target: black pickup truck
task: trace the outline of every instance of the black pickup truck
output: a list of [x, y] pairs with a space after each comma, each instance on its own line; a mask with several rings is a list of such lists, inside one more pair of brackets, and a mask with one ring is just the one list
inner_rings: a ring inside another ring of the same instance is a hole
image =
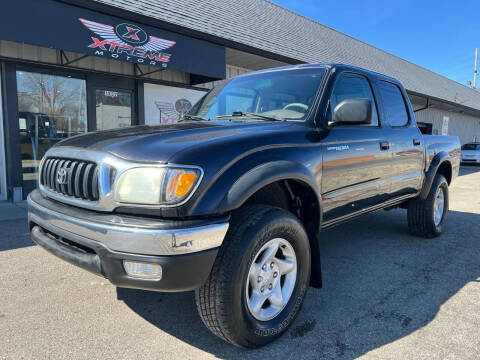
[[211, 90], [176, 124], [150, 127], [144, 126], [85, 134], [64, 140], [50, 149], [41, 162], [39, 188], [29, 195], [29, 228], [34, 241], [60, 258], [108, 279], [116, 286], [169, 292], [195, 290], [197, 308], [203, 323], [217, 336], [238, 346], [257, 347], [276, 339], [291, 325], [301, 308], [308, 286], [321, 287], [320, 246], [321, 230], [375, 210], [399, 207], [406, 209], [410, 233], [422, 237], [435, 237], [444, 231], [449, 204], [448, 186], [458, 174], [460, 161], [460, 143], [457, 137], [423, 136], [419, 130], [406, 92], [398, 81], [380, 74], [341, 64], [309, 64], [260, 71], [237, 77]]

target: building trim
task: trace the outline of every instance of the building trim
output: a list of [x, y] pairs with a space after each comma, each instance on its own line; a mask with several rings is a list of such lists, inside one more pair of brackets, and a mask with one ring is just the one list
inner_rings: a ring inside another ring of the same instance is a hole
[[37, 71], [44, 71], [46, 72], [56, 70], [58, 75], [63, 72], [65, 74], [70, 74], [74, 72], [80, 75], [89, 73], [94, 74], [105, 75], [122, 78], [128, 78], [161, 85], [171, 86], [189, 89], [206, 91], [204, 87], [195, 86], [178, 82], [149, 78], [147, 78], [140, 76], [125, 74], [121, 74], [113, 72], [107, 72], [98, 70], [88, 69], [53, 63], [24, 59], [15, 58], [0, 56], [0, 61], [7, 63], [13, 63], [28, 66], [37, 69]]
[[14, 189], [23, 187], [21, 155], [20, 133], [19, 129], [16, 72], [15, 64], [6, 62], [2, 62], [2, 76], [3, 112], [5, 119], [4, 126], [6, 158], [7, 182], [7, 198], [13, 198]]

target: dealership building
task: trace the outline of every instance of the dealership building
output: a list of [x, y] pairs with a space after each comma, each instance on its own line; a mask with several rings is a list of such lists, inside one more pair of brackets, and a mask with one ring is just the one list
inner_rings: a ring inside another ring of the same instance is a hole
[[285, 65], [318, 62], [337, 62], [355, 65], [395, 77], [404, 84], [416, 111], [416, 118], [424, 133], [458, 135], [463, 143], [480, 138], [480, 92], [472, 89], [265, 0], [213, 0], [209, 1], [173, 0], [18, 0], [6, 2], [0, 14], [0, 138], [0, 200], [20, 201], [37, 185], [38, 162], [48, 149], [61, 139], [86, 132], [138, 125], [154, 125], [174, 122], [217, 82], [250, 71]]

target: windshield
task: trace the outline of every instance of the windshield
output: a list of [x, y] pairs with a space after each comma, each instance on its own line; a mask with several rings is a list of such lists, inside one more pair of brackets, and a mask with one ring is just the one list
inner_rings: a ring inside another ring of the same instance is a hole
[[187, 115], [196, 116], [197, 120], [201, 118], [213, 120], [218, 117], [227, 116], [250, 118], [261, 118], [266, 121], [270, 118], [280, 120], [304, 120], [309, 112], [325, 72], [324, 68], [283, 70], [242, 76], [235, 78], [218, 86], [205, 95], [192, 109]]
[[462, 146], [462, 150], [480, 150], [480, 144], [475, 144], [471, 143], [469, 144], [465, 144]]

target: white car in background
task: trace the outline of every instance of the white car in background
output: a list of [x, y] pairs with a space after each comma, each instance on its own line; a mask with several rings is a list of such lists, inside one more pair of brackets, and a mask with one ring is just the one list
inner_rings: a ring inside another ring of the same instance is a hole
[[461, 148], [461, 162], [466, 164], [469, 163], [476, 164], [480, 164], [480, 143], [465, 143]]

